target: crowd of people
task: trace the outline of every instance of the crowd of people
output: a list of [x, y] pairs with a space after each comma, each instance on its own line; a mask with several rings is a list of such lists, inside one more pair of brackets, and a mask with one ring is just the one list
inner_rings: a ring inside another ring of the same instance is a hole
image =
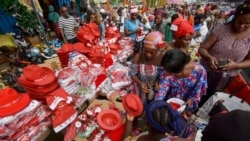
[[[167, 5], [162, 8], [149, 9], [145, 10], [135, 6], [125, 7], [121, 7], [108, 11], [96, 8], [93, 2], [91, 8], [82, 8], [79, 14], [76, 11], [72, 2], [70, 7], [62, 6], [59, 14], [55, 12], [52, 6], [50, 6], [49, 21], [53, 22], [53, 27], [57, 34], [65, 43], [73, 43], [77, 42], [76, 34], [77, 28], [91, 22], [97, 24], [101, 33], [101, 40], [105, 38], [105, 27], [110, 24], [117, 26], [123, 37], [131, 37], [134, 41], [134, 55], [127, 61], [131, 61], [130, 70], [129, 74], [134, 81], [133, 90], [142, 100], [144, 107], [144, 111], [141, 117], [146, 117], [148, 126], [148, 134], [142, 136], [137, 140], [167, 140], [166, 138], [173, 140], [191, 140], [194, 136], [191, 130], [183, 134], [182, 129], [186, 128], [185, 123], [207, 100], [211, 96], [221, 87], [221, 82], [229, 79], [237, 75], [241, 69], [250, 68], [250, 2], [247, 1], [230, 12], [220, 11], [217, 5], [209, 4], [202, 6], [198, 4], [188, 5]], [[209, 123], [203, 134], [202, 141], [218, 141], [235, 141], [236, 137], [232, 137], [232, 131], [225, 131], [218, 136], [219, 130], [213, 130], [222, 126], [218, 123], [222, 121], [226, 125], [225, 121], [241, 121], [235, 123], [237, 127], [242, 127], [236, 132], [240, 132], [239, 140], [249, 138], [247, 134], [249, 127], [242, 126], [245, 124], [250, 125], [249, 121], [234, 118], [234, 114], [240, 117], [249, 116], [250, 112], [238, 111], [233, 111], [223, 115], [216, 114], [212, 121], [213, 125]], [[178, 98], [184, 101], [187, 106], [183, 113], [179, 113], [172, 109], [166, 101], [171, 98]], [[124, 135], [124, 139], [132, 135], [129, 127], [133, 127], [133, 121], [138, 118], [127, 115], [126, 131]], [[226, 129], [234, 127], [228, 125]], [[221, 136], [225, 134], [230, 136]]]

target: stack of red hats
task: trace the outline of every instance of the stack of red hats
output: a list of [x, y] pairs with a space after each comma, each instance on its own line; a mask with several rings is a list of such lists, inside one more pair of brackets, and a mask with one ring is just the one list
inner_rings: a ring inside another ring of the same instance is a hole
[[111, 43], [113, 44], [109, 44], [110, 52], [111, 54], [116, 55], [117, 54], [120, 49], [121, 51], [121, 49], [120, 45], [116, 43]]
[[77, 37], [79, 41], [85, 44], [89, 43], [93, 43], [97, 40], [99, 39], [101, 34], [99, 30], [98, 25], [92, 22], [89, 22], [91, 23], [84, 25], [82, 28], [81, 27], [77, 33]]
[[59, 87], [57, 80], [53, 71], [46, 67], [40, 67], [36, 65], [29, 65], [23, 69], [23, 76], [21, 76], [18, 80], [23, 87], [27, 90], [29, 95], [33, 98], [38, 100], [42, 100], [43, 101], [48, 94], [49, 94]]
[[73, 51], [73, 49], [74, 51], [73, 44], [63, 44], [61, 48], [61, 49], [58, 50], [57, 53], [59, 59], [62, 67], [64, 68], [65, 67], [68, 65], [69, 55], [69, 53]]
[[93, 64], [99, 64], [104, 65], [105, 55], [101, 50], [101, 47], [100, 47], [96, 45], [94, 46], [93, 46], [91, 51], [90, 51], [88, 55], [88, 59], [90, 59]]
[[63, 45], [57, 52], [57, 54], [61, 63], [61, 65], [63, 68], [68, 66], [69, 57], [69, 53], [75, 51], [77, 51], [83, 54], [88, 54], [91, 50], [91, 48], [87, 47], [82, 43], [76, 43], [74, 44], [63, 44]]
[[111, 39], [116, 38], [118, 42], [118, 38], [119, 40], [121, 38], [121, 34], [117, 28], [116, 26], [110, 26], [106, 28], [105, 36], [106, 40], [110, 40]]

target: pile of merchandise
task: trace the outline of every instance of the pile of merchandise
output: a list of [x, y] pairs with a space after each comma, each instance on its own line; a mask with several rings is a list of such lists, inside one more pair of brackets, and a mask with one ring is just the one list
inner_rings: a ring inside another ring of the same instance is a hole
[[0, 103], [0, 140], [15, 140], [19, 141], [24, 140], [31, 140], [37, 137], [37, 136], [51, 125], [51, 118], [50, 120], [51, 111], [47, 106], [43, 105], [39, 102], [36, 100], [32, 100], [28, 94], [21, 94], [17, 93], [14, 89], [8, 87], [0, 91], [0, 98], [1, 96]]
[[23, 76], [18, 79], [22, 86], [23, 86], [27, 89], [29, 96], [42, 102], [46, 105], [52, 110], [53, 114], [53, 126], [56, 133], [62, 130], [66, 127], [76, 118], [77, 114], [77, 108], [81, 106], [80, 102], [81, 103], [85, 102], [86, 99], [87, 98], [75, 95], [80, 88], [78, 81], [71, 76], [70, 80], [68, 76], [72, 73], [76, 73], [76, 71], [69, 69], [65, 69], [58, 73], [57, 78], [55, 73], [51, 70], [45, 67], [41, 67], [34, 65], [29, 65], [23, 69]]

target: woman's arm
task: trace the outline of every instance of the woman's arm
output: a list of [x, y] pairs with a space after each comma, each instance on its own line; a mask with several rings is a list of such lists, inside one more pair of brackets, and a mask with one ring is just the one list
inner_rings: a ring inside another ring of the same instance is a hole
[[127, 31], [129, 30], [125, 28], [124, 30], [125, 34], [125, 36], [128, 36], [135, 33], [139, 30], [140, 30], [140, 29], [133, 31]]
[[203, 58], [208, 61], [209, 61], [211, 67], [215, 69], [217, 69], [217, 66], [218, 62], [216, 58], [211, 55], [208, 51], [216, 42], [216, 40], [217, 40], [215, 35], [213, 35], [215, 34], [211, 32], [209, 36], [208, 36], [204, 42], [198, 50], [198, 51], [202, 58]]
[[124, 134], [123, 135], [122, 140], [126, 139], [128, 136], [132, 136], [132, 130], [134, 117], [127, 114], [126, 115], [125, 130]]
[[201, 46], [198, 51], [200, 52], [198, 53], [202, 56], [201, 57], [207, 60], [213, 56], [207, 51], [215, 44], [216, 40], [216, 36], [212, 33], [209, 34], [209, 35]]
[[188, 105], [192, 108], [193, 111], [197, 110], [199, 101], [200, 101], [200, 99], [205, 93], [206, 95], [207, 85], [207, 74], [205, 69], [201, 66], [200, 65], [200, 70], [198, 70], [196, 71], [201, 73], [199, 75], [198, 73], [197, 79], [196, 77], [197, 81], [195, 87], [193, 88], [189, 96], [189, 99], [186, 101]]
[[221, 70], [227, 70], [236, 69], [240, 69], [249, 68], [250, 66], [250, 51], [248, 54], [242, 62], [237, 63], [229, 59], [228, 62], [228, 64], [222, 67], [224, 68]]

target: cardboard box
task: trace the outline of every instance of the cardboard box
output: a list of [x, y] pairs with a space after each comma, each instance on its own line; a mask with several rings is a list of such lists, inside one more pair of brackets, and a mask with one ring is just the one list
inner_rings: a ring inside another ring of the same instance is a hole
[[28, 42], [30, 42], [32, 46], [34, 46], [38, 44], [41, 44], [42, 42], [42, 41], [38, 35], [37, 35], [33, 37], [27, 37]]
[[59, 61], [58, 57], [54, 57], [56, 58], [53, 58], [45, 60], [46, 61], [42, 64], [38, 64], [38, 66], [45, 67], [47, 67], [54, 71], [56, 70], [60, 70], [62, 68], [60, 63], [60, 59]]

